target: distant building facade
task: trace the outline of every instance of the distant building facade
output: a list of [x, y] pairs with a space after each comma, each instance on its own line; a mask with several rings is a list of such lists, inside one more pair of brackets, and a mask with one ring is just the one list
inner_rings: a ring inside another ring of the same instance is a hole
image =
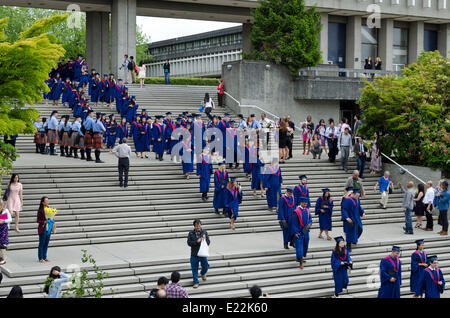
[[147, 68], [147, 76], [154, 77], [158, 77], [163, 76], [163, 65], [168, 58], [171, 66], [171, 76], [178, 77], [220, 77], [223, 62], [242, 60], [242, 26], [239, 26], [230, 28], [188, 36], [156, 42], [149, 45], [147, 53], [153, 57], [150, 63], [146, 64]]

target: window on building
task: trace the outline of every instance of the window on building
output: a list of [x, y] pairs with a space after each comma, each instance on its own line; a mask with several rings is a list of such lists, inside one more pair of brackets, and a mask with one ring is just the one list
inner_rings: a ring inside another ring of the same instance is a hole
[[434, 51], [438, 49], [438, 32], [434, 30], [424, 30], [424, 51]]
[[399, 70], [405, 67], [408, 63], [408, 28], [394, 28], [393, 52], [393, 66], [394, 70]]
[[364, 67], [365, 61], [370, 56], [373, 64], [378, 54], [378, 28], [370, 28], [366, 26], [362, 26], [361, 33], [362, 44], [361, 45], [361, 67]]

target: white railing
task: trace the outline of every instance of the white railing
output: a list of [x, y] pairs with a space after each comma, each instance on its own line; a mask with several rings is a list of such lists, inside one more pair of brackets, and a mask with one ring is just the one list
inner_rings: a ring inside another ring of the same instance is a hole
[[[257, 109], [265, 114], [268, 114], [277, 120], [280, 120], [280, 117], [260, 107], [256, 105], [243, 105], [235, 98], [230, 94], [228, 92], [224, 91], [224, 94], [231, 98], [233, 101], [237, 103], [239, 107], [244, 108], [252, 108]], [[301, 130], [301, 128], [297, 126], [294, 127], [300, 130]]]
[[400, 168], [404, 171], [406, 172], [419, 181], [424, 184], [426, 184], [426, 182], [422, 180], [418, 177], [412, 173], [407, 169], [396, 162], [388, 156], [385, 154], [381, 152], [382, 157], [383, 156]]

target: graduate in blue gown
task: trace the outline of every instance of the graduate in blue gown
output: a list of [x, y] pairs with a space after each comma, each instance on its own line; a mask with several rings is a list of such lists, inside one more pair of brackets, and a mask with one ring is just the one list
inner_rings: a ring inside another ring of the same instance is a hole
[[427, 254], [424, 249], [424, 240], [416, 240], [417, 248], [411, 256], [411, 264], [410, 287], [410, 291], [414, 293], [414, 298], [421, 298], [423, 294], [423, 285], [424, 271], [428, 266], [428, 261]]
[[399, 258], [401, 250], [399, 246], [393, 246], [391, 255], [388, 256], [382, 259], [380, 263], [380, 279], [381, 285], [378, 292], [378, 298], [400, 298], [401, 274], [401, 262]]
[[225, 190], [225, 196], [224, 201], [225, 211], [230, 219], [230, 229], [235, 230], [235, 222], [238, 216], [239, 205], [242, 200], [243, 195], [242, 192], [241, 187], [237, 182], [235, 177], [231, 177], [228, 185]]
[[81, 72], [80, 80], [78, 86], [78, 87], [82, 87], [84, 89], [89, 83], [90, 76], [85, 66], [83, 66]]
[[335, 238], [336, 246], [331, 255], [331, 265], [333, 273], [333, 278], [335, 286], [335, 297], [337, 297], [343, 290], [347, 288], [349, 282], [348, 273], [348, 268], [352, 268], [353, 264], [349, 253], [345, 246], [345, 242], [344, 237], [340, 236]]
[[146, 124], [145, 120], [141, 118], [141, 120], [138, 124], [137, 121], [133, 132], [136, 136], [135, 141], [135, 148], [137, 157], [143, 159], [143, 154], [146, 150], [147, 136], [149, 127]]
[[252, 163], [251, 176], [251, 188], [253, 191], [253, 195], [256, 199], [256, 190], [260, 190], [261, 194], [261, 198], [266, 198], [264, 190], [263, 185], [264, 167], [265, 165], [264, 163], [260, 158], [259, 148], [257, 148], [257, 158], [256, 163]]
[[312, 219], [310, 211], [307, 207], [308, 202], [306, 198], [301, 198], [300, 201], [301, 205], [294, 210], [292, 217], [291, 233], [290, 234], [293, 238], [296, 250], [296, 259], [299, 263], [300, 270], [304, 268], [303, 262], [305, 262], [304, 258], [308, 255], [307, 254], [309, 243], [309, 231], [312, 225]]
[[224, 119], [220, 120], [217, 125], [217, 127], [221, 132], [221, 134], [216, 135], [217, 140], [218, 142], [222, 141], [223, 146], [222, 151], [223, 152], [218, 154], [221, 155], [224, 159], [226, 156], [226, 129], [231, 127], [230, 122], [230, 115], [227, 113], [224, 114]]
[[128, 123], [132, 123], [135, 120], [137, 111], [139, 106], [136, 102], [136, 98], [135, 96], [131, 96], [131, 100], [128, 102], [128, 106], [126, 114], [126, 118]]
[[123, 138], [127, 138], [131, 136], [131, 135], [129, 132], [129, 127], [126, 121], [126, 118], [122, 118], [122, 119], [121, 123], [118, 124], [116, 130], [116, 136], [119, 140], [119, 144], [123, 144], [122, 143]]
[[59, 73], [56, 73], [56, 77], [52, 79], [51, 86], [51, 90], [48, 97], [49, 97], [49, 100], [52, 100], [54, 105], [57, 106], [60, 98], [61, 98], [62, 88], [63, 90], [64, 83], [63, 83]]
[[109, 77], [105, 83], [106, 84], [105, 91], [105, 102], [109, 104], [110, 109], [112, 110], [112, 103], [113, 103], [115, 98], [115, 94], [114, 90], [115, 88], [116, 82], [114, 78], [114, 74], [110, 73], [112, 74], [109, 74]]
[[91, 69], [90, 78], [89, 77], [88, 94], [91, 95], [92, 95], [92, 87], [95, 80], [96, 74], [98, 74], [95, 69]]
[[206, 145], [206, 141], [203, 137], [206, 130], [206, 128], [202, 120], [201, 115], [202, 114], [193, 113], [192, 116], [194, 120], [191, 126], [193, 131], [192, 136], [192, 141], [195, 153], [195, 155], [197, 155], [201, 154], [202, 150]]
[[120, 102], [121, 108], [120, 112], [121, 118], [127, 118], [127, 114], [129, 109], [129, 104], [131, 100], [131, 99], [128, 93], [128, 89], [126, 88], [122, 91], [121, 98], [121, 104]]
[[104, 74], [102, 79], [99, 85], [99, 95], [98, 97], [100, 102], [102, 102], [102, 107], [106, 100], [107, 88], [108, 83], [107, 85], [108, 75], [106, 74]]
[[344, 231], [346, 235], [347, 247], [350, 253], [352, 250], [351, 244], [357, 244], [358, 239], [361, 235], [363, 231], [363, 227], [361, 217], [365, 218], [365, 212], [362, 208], [359, 200], [360, 190], [358, 189], [354, 189], [350, 197], [344, 200], [342, 204], [341, 217], [343, 224]]
[[327, 187], [326, 189], [322, 189], [323, 195], [317, 199], [315, 206], [315, 215], [318, 215], [319, 219], [319, 224], [320, 232], [318, 237], [322, 239], [322, 233], [325, 232], [328, 241], [332, 239], [329, 235], [329, 233], [332, 229], [332, 216], [334, 203], [330, 196], [330, 191]]
[[269, 211], [273, 211], [273, 209], [277, 207], [279, 197], [281, 194], [281, 188], [283, 181], [281, 169], [278, 164], [278, 159], [274, 158], [271, 165], [266, 168], [263, 178], [263, 187], [266, 192], [266, 197]]
[[178, 140], [174, 139], [171, 138], [172, 134], [176, 129], [176, 124], [172, 119], [172, 113], [167, 111], [166, 116], [166, 117], [163, 122], [166, 126], [166, 135], [165, 137], [167, 141], [165, 148], [167, 150], [167, 154], [171, 155], [173, 147], [178, 143]]
[[205, 147], [202, 154], [199, 157], [197, 163], [197, 170], [196, 174], [201, 178], [199, 178], [200, 184], [200, 193], [202, 193], [202, 198], [203, 202], [207, 201], [208, 197], [207, 195], [209, 191], [210, 185], [211, 176], [214, 172], [210, 154], [209, 156], [209, 148]]
[[82, 68], [85, 63], [85, 60], [84, 60], [82, 55], [80, 54], [79, 54], [73, 65], [74, 72], [73, 79], [75, 81], [80, 82], [80, 81], [82, 74]]
[[279, 200], [278, 207], [278, 219], [283, 235], [283, 239], [284, 249], [289, 249], [288, 245], [291, 241], [291, 237], [290, 233], [291, 227], [291, 222], [293, 214], [294, 209], [295, 209], [293, 193], [293, 187], [288, 186], [286, 190], [286, 194], [281, 196]]
[[[153, 124], [152, 133], [152, 137], [153, 151], [155, 154], [155, 159], [162, 161], [166, 143], [166, 136], [165, 129], [166, 131], [166, 126], [163, 122], [163, 116], [155, 116], [155, 121]], [[191, 139], [188, 143], [192, 143]], [[191, 173], [193, 171], [193, 167], [192, 169]]]
[[[192, 130], [190, 126], [189, 125], [186, 129], [190, 132], [185, 136], [184, 134], [181, 141], [181, 145], [180, 154], [182, 161], [182, 162], [183, 173], [188, 181], [190, 177], [190, 173], [194, 171], [194, 148], [192, 142]], [[161, 143], [158, 145], [164, 149], [164, 143]], [[162, 122], [161, 123], [161, 125], [165, 125]], [[162, 115], [161, 118], [162, 120]]]
[[116, 103], [116, 110], [119, 114], [122, 110], [122, 94], [123, 92], [126, 88], [124, 84], [123, 83], [122, 79], [118, 79], [118, 83], [116, 84], [115, 85], [113, 90]]
[[[227, 173], [226, 167], [224, 162], [220, 162], [218, 170], [215, 171], [214, 176], [214, 193], [213, 206], [216, 214], [219, 214], [219, 209], [223, 209], [225, 207], [224, 204], [225, 195], [224, 191], [229, 181], [228, 171]], [[224, 216], [225, 215], [225, 211], [223, 211]]]
[[71, 88], [71, 83], [69, 78], [66, 78], [66, 80], [63, 85], [62, 88], [62, 98], [61, 103], [62, 101], [63, 106], [69, 106], [70, 99], [72, 91]]
[[430, 266], [425, 269], [424, 274], [423, 283], [423, 287], [425, 294], [425, 298], [440, 298], [440, 294], [443, 294], [445, 287], [445, 280], [442, 272], [438, 266], [438, 259], [436, 255], [434, 255], [429, 257]]
[[117, 136], [116, 134], [117, 130], [117, 125], [114, 114], [112, 114], [108, 116], [110, 120], [106, 125], [106, 131], [107, 143], [107, 147], [112, 153], [112, 150], [115, 146], [115, 144]]
[[91, 82], [91, 102], [94, 103], [94, 107], [96, 107], [99, 100], [101, 87], [101, 81], [100, 76], [97, 72], [94, 78]]
[[141, 122], [140, 116], [136, 116], [135, 120], [131, 123], [130, 128], [130, 136], [132, 136], [135, 147], [136, 156], [138, 157], [138, 153], [136, 149], [136, 144], [138, 143], [138, 139], [141, 133], [140, 134], [140, 130]]
[[308, 203], [307, 207], [310, 208], [311, 206], [309, 194], [309, 189], [307, 185], [307, 176], [305, 175], [299, 175], [300, 183], [294, 189], [294, 193], [295, 204], [296, 206], [300, 205], [300, 199], [302, 198], [306, 198]]

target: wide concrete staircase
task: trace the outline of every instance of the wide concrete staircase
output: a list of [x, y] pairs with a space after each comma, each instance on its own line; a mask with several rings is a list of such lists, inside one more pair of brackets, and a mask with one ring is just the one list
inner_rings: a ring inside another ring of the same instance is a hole
[[[233, 253], [209, 258], [210, 267], [207, 280], [202, 282], [198, 289], [192, 288], [192, 276], [189, 263], [183, 258], [166, 261], [138, 261], [120, 265], [101, 266], [110, 276], [105, 280], [104, 297], [131, 298], [147, 298], [151, 289], [155, 288], [157, 279], [162, 275], [169, 277], [173, 270], [180, 271], [182, 278], [181, 283], [187, 290], [190, 297], [224, 298], [249, 296], [248, 289], [255, 284], [259, 285], [265, 293], [269, 293], [271, 297], [282, 298], [300, 297], [304, 298], [323, 297], [331, 297], [334, 293], [334, 286], [330, 264], [331, 248], [310, 248], [305, 269], [299, 270], [293, 250], [272, 250], [242, 253]], [[349, 274], [350, 282], [348, 288], [340, 297], [376, 298], [379, 280], [378, 269], [380, 259], [388, 255], [392, 244], [386, 240], [377, 243], [359, 244], [352, 253], [354, 268]], [[0, 291], [0, 296], [7, 295], [12, 286], [17, 284], [21, 285], [26, 297], [40, 298], [44, 296], [43, 289], [47, 271], [42, 270], [31, 272], [17, 272], [14, 277], [4, 277]], [[428, 255], [439, 254], [439, 265], [445, 277], [450, 274], [450, 253], [448, 248], [450, 241], [449, 237], [436, 237], [426, 241]], [[402, 248], [402, 285], [401, 289], [402, 297], [411, 297], [409, 277], [410, 277], [410, 255], [415, 251], [415, 244], [407, 239], [395, 243]], [[88, 277], [94, 277], [94, 273], [90, 270]]]
[[[51, 206], [61, 210], [56, 217], [57, 231], [52, 237], [49, 247], [82, 245], [185, 238], [194, 218], [200, 218], [211, 237], [216, 239], [230, 235], [277, 232], [280, 236], [280, 249], [241, 253], [231, 252], [209, 258], [211, 267], [207, 281], [202, 283], [199, 289], [193, 289], [189, 262], [187, 258], [159, 260], [129, 261], [124, 264], [102, 264], [102, 268], [109, 273], [104, 293], [111, 297], [147, 297], [157, 278], [179, 269], [183, 278], [182, 282], [192, 297], [246, 297], [250, 286], [256, 283], [274, 297], [330, 297], [333, 293], [332, 273], [329, 261], [331, 248], [311, 248], [306, 268], [300, 272], [292, 248], [288, 251], [281, 249], [281, 234], [276, 214], [267, 210], [266, 200], [252, 195], [250, 184], [241, 170], [229, 170], [230, 175], [237, 176], [245, 194], [234, 232], [228, 228], [229, 220], [212, 212], [212, 190], [208, 202], [202, 202], [197, 175], [187, 180], [182, 176], [181, 164], [165, 161], [142, 160], [132, 162], [128, 189], [118, 187], [116, 164], [97, 164], [60, 158], [57, 164], [37, 164], [15, 167], [14, 172], [19, 173], [24, 189], [24, 207], [21, 216], [21, 234], [10, 230], [10, 251], [29, 249], [29, 253], [35, 253], [38, 242], [36, 216], [40, 198], [44, 195], [49, 196]], [[299, 160], [299, 140], [296, 138], [294, 159], [281, 166], [285, 186], [296, 185], [300, 174], [307, 174], [313, 206], [323, 187], [330, 188], [335, 204], [332, 226], [341, 228], [339, 200], [348, 174], [339, 169], [339, 164], [331, 164], [324, 160]], [[136, 95], [141, 108], [146, 108], [152, 116], [170, 111], [176, 115], [186, 110], [196, 112], [206, 90], [215, 97], [215, 87], [147, 86], [144, 90], [134, 87], [130, 88], [131, 94]], [[368, 266], [378, 266], [379, 260], [387, 254], [393, 242], [380, 238], [380, 242], [359, 244], [351, 254], [356, 265], [350, 276], [349, 297], [376, 297], [376, 288], [366, 284], [370, 272]], [[405, 221], [401, 206], [401, 194], [397, 190], [389, 197], [389, 210], [379, 209], [379, 194], [371, 189], [378, 177], [367, 174], [363, 182], [368, 196], [361, 201], [367, 215], [363, 222], [364, 226], [398, 223]], [[8, 294], [12, 285], [21, 285], [27, 297], [43, 297], [43, 283], [48, 270], [39, 270], [7, 272], [0, 288], [0, 297]], [[437, 236], [427, 240], [427, 252], [440, 255], [440, 265], [445, 275], [450, 272], [449, 238]], [[404, 277], [403, 292], [408, 295], [408, 264], [414, 245], [412, 238], [394, 242], [403, 246]], [[18, 140], [19, 153], [34, 152], [32, 137], [23, 137]], [[52, 108], [38, 105], [42, 114], [48, 115]], [[313, 216], [313, 229], [318, 229], [318, 218]], [[355, 169], [355, 162], [350, 160], [349, 169]], [[223, 114], [225, 108], [215, 111]]]

